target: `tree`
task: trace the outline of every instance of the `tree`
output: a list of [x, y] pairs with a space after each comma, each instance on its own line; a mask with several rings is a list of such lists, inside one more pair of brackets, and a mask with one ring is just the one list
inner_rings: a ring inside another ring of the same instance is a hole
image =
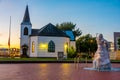
[[79, 36], [83, 33], [82, 32], [79, 28], [76, 28], [76, 24], [74, 24], [71, 22], [64, 22], [60, 24], [56, 24], [56, 27], [60, 29], [66, 31], [64, 30], [69, 30], [73, 31], [75, 37]]
[[120, 37], [118, 40], [118, 45], [120, 50]]
[[88, 34], [84, 36], [81, 36], [78, 40], [77, 38], [76, 44], [77, 52], [82, 52], [91, 54], [89, 53], [95, 53], [95, 52], [97, 49], [97, 43], [95, 37], [92, 37], [92, 35]]

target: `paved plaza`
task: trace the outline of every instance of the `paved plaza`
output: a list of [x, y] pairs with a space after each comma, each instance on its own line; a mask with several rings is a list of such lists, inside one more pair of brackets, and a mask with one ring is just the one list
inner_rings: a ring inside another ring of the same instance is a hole
[[[87, 64], [83, 63], [76, 64], [72, 63], [38, 63], [40, 64], [36, 63], [29, 63], [27, 64], [0, 64], [0, 80], [120, 80], [120, 72], [102, 72], [86, 70], [82, 69], [85, 67], [92, 67], [92, 64], [90, 63]], [[120, 68], [120, 64], [118, 63], [114, 63], [113, 62], [112, 67], [119, 68]]]

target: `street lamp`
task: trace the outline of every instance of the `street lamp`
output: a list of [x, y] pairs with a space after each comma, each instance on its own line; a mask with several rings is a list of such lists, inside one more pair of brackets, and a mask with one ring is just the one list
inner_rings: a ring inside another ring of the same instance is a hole
[[89, 49], [89, 54], [90, 56], [91, 48], [91, 43], [93, 43], [93, 40], [91, 38], [89, 41], [89, 46], [90, 44]]

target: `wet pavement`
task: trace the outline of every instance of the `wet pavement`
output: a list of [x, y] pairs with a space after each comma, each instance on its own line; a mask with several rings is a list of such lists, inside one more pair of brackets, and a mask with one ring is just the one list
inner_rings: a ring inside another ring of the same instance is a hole
[[[83, 63], [76, 64], [72, 63], [38, 63], [40, 64], [36, 63], [31, 63], [27, 64], [0, 64], [0, 80], [120, 80], [120, 72], [102, 72], [87, 70], [82, 69], [85, 67], [91, 67], [92, 65], [91, 63], [87, 64]], [[112, 67], [119, 68], [120, 68], [120, 64], [118, 63], [116, 64], [112, 64]]]

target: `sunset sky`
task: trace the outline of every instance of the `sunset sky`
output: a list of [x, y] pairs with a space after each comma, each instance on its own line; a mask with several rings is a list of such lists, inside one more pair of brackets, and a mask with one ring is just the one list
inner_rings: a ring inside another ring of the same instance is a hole
[[29, 7], [29, 9], [31, 22], [32, 24], [32, 28], [38, 28], [38, 29], [49, 23], [51, 23], [55, 25], [58, 23], [67, 22], [72, 22], [77, 25], [75, 26], [81, 29], [79, 30], [82, 30], [83, 35], [90, 33], [91, 34], [95, 37], [96, 33], [103, 33], [103, 34], [106, 40], [113, 41], [113, 32], [120, 32], [120, 0], [0, 0], [0, 48], [4, 48], [8, 46], [8, 39], [9, 31], [10, 17], [11, 15], [11, 47], [19, 47], [20, 39], [20, 25], [23, 19], [24, 14], [27, 3]]

